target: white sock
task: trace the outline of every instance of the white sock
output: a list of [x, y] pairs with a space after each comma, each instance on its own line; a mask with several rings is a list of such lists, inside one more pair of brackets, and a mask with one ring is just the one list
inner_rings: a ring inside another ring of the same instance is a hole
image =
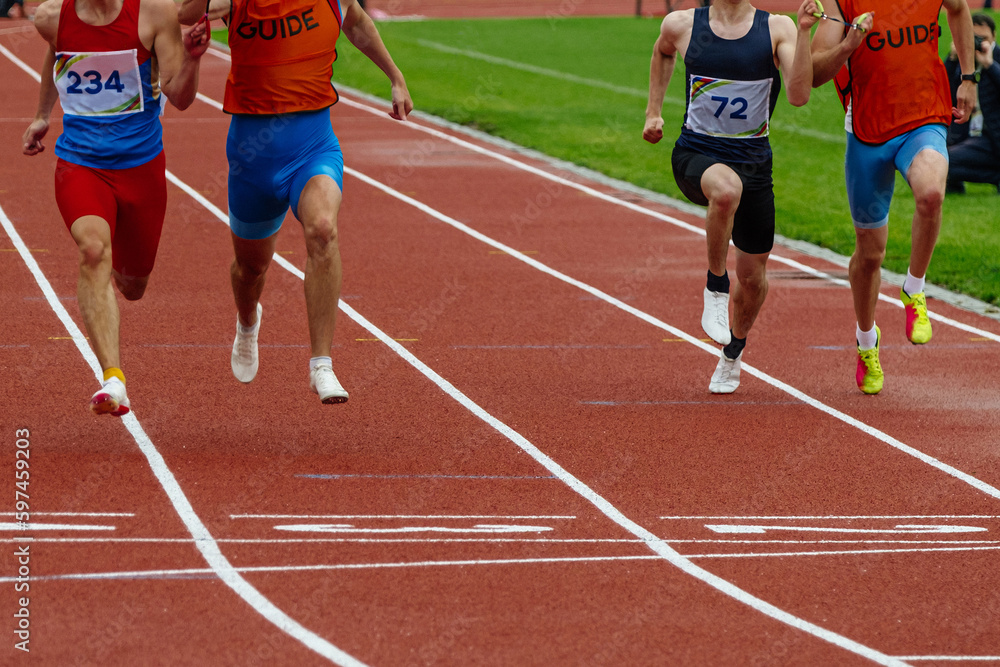
[[245, 335], [248, 334], [255, 334], [259, 329], [260, 321], [259, 317], [256, 322], [251, 326], [245, 326], [238, 320], [238, 328], [240, 333]]
[[910, 296], [923, 292], [925, 285], [925, 277], [916, 278], [908, 271], [903, 286], [903, 290]]
[[861, 330], [859, 324], [856, 328], [856, 337], [859, 349], [863, 351], [874, 349], [878, 341], [877, 336], [876, 328], [874, 324], [870, 331], [865, 332]]
[[330, 366], [332, 369], [332, 361], [331, 357], [327, 356], [322, 356], [318, 357], [311, 357], [309, 365], [311, 373], [317, 366], [322, 364]]

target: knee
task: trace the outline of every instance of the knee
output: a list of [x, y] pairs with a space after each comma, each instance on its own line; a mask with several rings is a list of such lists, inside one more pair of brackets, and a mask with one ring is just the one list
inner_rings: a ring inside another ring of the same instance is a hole
[[878, 272], [881, 268], [886, 252], [884, 247], [872, 247], [860, 245], [856, 249], [851, 261], [858, 269], [868, 273], [873, 273]]
[[767, 282], [765, 265], [752, 265], [754, 266], [744, 267], [737, 266], [737, 279], [742, 287], [748, 291], [759, 292], [767, 289]]
[[124, 278], [115, 272], [115, 282], [118, 290], [126, 300], [135, 301], [142, 298], [146, 289], [148, 282], [148, 277], [134, 277]]
[[729, 182], [721, 183], [712, 193], [710, 197], [710, 204], [717, 206], [721, 210], [729, 214], [733, 214], [739, 206], [742, 194], [742, 184], [737, 180], [734, 182]]
[[337, 250], [339, 240], [336, 220], [332, 217], [323, 217], [309, 224], [305, 230], [307, 249], [310, 255], [320, 257], [326, 256]]
[[79, 255], [81, 268], [93, 270], [99, 268], [103, 265], [109, 265], [111, 260], [111, 250], [110, 246], [96, 236], [88, 236], [78, 240]]
[[231, 265], [231, 275], [236, 278], [242, 281], [251, 282], [258, 280], [266, 273], [267, 265], [252, 261], [248, 261], [247, 259], [242, 257], [237, 253]]
[[932, 215], [941, 210], [945, 196], [945, 185], [937, 186], [927, 187], [913, 193], [914, 194], [917, 210], [924, 215]]

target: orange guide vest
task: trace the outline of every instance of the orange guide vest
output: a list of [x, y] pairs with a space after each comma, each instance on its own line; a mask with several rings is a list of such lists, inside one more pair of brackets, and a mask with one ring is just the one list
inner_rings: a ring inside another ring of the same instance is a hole
[[875, 12], [875, 25], [835, 79], [838, 91], [845, 108], [851, 103], [853, 132], [857, 138], [867, 143], [883, 143], [899, 135], [924, 125], [935, 123], [950, 124], [952, 117], [952, 106], [946, 71], [938, 54], [940, 0], [837, 0], [845, 21], [851, 21], [865, 12]]
[[339, 0], [233, 0], [228, 26], [232, 62], [225, 90], [224, 111], [235, 114], [275, 114], [317, 110], [329, 107], [338, 101], [338, 96], [331, 81], [333, 64], [337, 56], [335, 45], [340, 35], [342, 19]]

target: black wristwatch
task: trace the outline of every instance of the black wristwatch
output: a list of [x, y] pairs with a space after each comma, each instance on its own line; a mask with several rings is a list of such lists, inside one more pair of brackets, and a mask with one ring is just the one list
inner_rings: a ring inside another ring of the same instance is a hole
[[961, 81], [970, 81], [976, 84], [979, 84], [981, 76], [980, 70], [976, 70], [974, 73], [968, 74], [961, 74]]

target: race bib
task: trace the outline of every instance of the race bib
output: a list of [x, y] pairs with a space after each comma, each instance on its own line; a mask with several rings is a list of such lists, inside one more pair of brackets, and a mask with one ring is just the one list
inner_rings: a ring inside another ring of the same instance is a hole
[[771, 79], [751, 81], [736, 81], [691, 75], [688, 105], [687, 128], [694, 132], [714, 137], [741, 138], [766, 137], [769, 133], [769, 114]]
[[93, 53], [76, 53], [62, 52], [57, 54], [53, 75], [64, 113], [82, 116], [115, 116], [142, 112], [144, 108], [140, 73], [136, 54], [134, 50]]

